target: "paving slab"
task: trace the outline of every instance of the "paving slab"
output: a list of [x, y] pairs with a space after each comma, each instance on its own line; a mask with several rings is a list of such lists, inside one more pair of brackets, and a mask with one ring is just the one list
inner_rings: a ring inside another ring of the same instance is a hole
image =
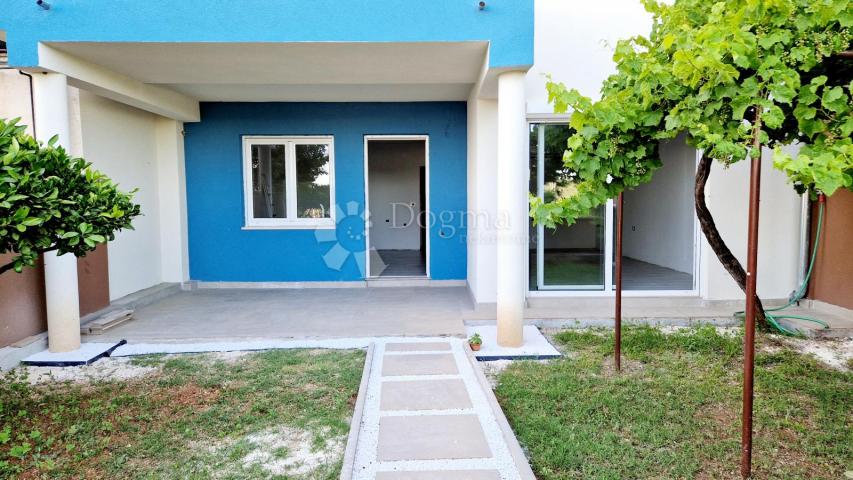
[[422, 471], [414, 472], [410, 471], [388, 472], [378, 472], [376, 476], [376, 480], [502, 480], [499, 472], [495, 470], [453, 470], [437, 471]]
[[463, 380], [459, 379], [445, 379], [443, 380], [423, 380], [383, 382], [381, 391], [380, 404], [380, 411], [406, 411], [468, 409], [472, 408], [472, 404]]
[[[475, 358], [470, 353], [463, 338], [432, 337], [419, 339], [376, 339], [359, 393], [359, 412], [353, 421], [347, 446], [341, 480], [535, 480], [533, 473]], [[434, 351], [438, 344], [448, 344], [451, 349], [444, 354]]]
[[423, 354], [401, 355], [385, 355], [383, 361], [382, 376], [440, 375], [453, 375], [458, 374], [458, 370], [455, 359], [451, 353], [445, 354]]
[[377, 449], [377, 457], [379, 461], [429, 460], [441, 459], [445, 460], [460, 459], [488, 458], [492, 455], [477, 415], [425, 415], [423, 416], [398, 416], [381, 418], [379, 426], [379, 439]]
[[386, 344], [386, 352], [409, 352], [432, 351], [450, 351], [452, 346], [447, 342], [403, 342], [401, 343], [390, 343]]

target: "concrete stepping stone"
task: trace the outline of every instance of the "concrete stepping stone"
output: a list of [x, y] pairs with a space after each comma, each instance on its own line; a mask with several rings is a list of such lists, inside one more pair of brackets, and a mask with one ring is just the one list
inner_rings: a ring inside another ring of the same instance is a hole
[[402, 355], [385, 355], [383, 359], [382, 377], [393, 376], [432, 375], [455, 375], [459, 373], [453, 354], [449, 353], [445, 354], [424, 354]]
[[421, 416], [398, 416], [380, 418], [377, 457], [379, 461], [428, 460], [443, 459], [466, 459], [489, 458], [492, 454], [477, 415], [425, 415]]
[[395, 472], [378, 472], [376, 476], [376, 480], [501, 480], [499, 472], [495, 470], [450, 470], [448, 471], [427, 471], [411, 472], [407, 471]]
[[456, 409], [469, 409], [473, 407], [463, 379], [448, 379], [446, 380], [429, 380], [393, 381], [383, 382], [380, 397], [380, 410], [385, 411], [451, 410]]
[[349, 480], [536, 480], [482, 371], [468, 349], [464, 338], [422, 338], [377, 340], [369, 354], [357, 402], [340, 479]]
[[450, 351], [451, 347], [449, 343], [445, 342], [407, 342], [403, 343], [390, 343], [386, 344], [386, 352], [411, 352], [434, 351]]

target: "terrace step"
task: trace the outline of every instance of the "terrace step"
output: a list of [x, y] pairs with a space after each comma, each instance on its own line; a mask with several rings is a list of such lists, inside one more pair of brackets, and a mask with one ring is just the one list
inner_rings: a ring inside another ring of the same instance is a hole
[[124, 323], [132, 319], [134, 311], [129, 309], [121, 309], [119, 310], [111, 310], [81, 326], [81, 334], [98, 335], [103, 333], [108, 330]]

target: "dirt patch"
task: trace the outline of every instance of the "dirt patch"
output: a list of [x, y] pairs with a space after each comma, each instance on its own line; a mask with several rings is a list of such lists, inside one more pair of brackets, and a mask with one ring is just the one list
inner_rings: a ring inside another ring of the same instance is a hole
[[248, 436], [247, 439], [256, 449], [244, 457], [242, 463], [244, 467], [258, 465], [266, 471], [274, 475], [307, 475], [321, 467], [335, 463], [343, 450], [344, 442], [344, 436], [328, 438], [322, 448], [314, 448], [315, 442], [315, 435], [308, 431], [290, 427], [276, 427]]
[[[672, 334], [684, 331], [688, 331], [689, 332], [694, 330], [698, 327], [695, 325], [690, 326], [686, 325], [666, 325], [655, 327], [664, 334]], [[715, 326], [714, 328], [719, 335], [731, 337], [739, 336], [741, 332], [741, 327], [731, 326]]]
[[640, 373], [645, 370], [645, 365], [641, 362], [633, 360], [627, 359], [623, 357], [621, 361], [621, 372], [616, 370], [615, 357], [613, 356], [607, 356], [602, 362], [602, 376], [609, 378], [617, 375], [634, 374]]
[[714, 432], [714, 436], [723, 437], [728, 437], [738, 432], [740, 418], [739, 415], [739, 407], [718, 403], [707, 405], [701, 408], [696, 412], [695, 417], [704, 423], [710, 423], [710, 429]]
[[492, 389], [496, 388], [498, 382], [498, 378], [501, 372], [502, 372], [514, 362], [513, 360], [492, 360], [494, 361], [477, 362], [482, 369], [483, 372]]
[[228, 364], [233, 364], [237, 363], [242, 359], [248, 355], [259, 353], [259, 351], [231, 351], [227, 352], [215, 352], [209, 354], [212, 359], [222, 361]]
[[345, 444], [345, 436], [328, 436], [328, 429], [317, 434], [305, 429], [286, 426], [276, 426], [236, 439], [232, 439], [215, 444], [195, 445], [214, 453], [225, 453], [237, 444], [248, 443], [250, 451], [243, 456], [235, 459], [218, 477], [240, 476], [254, 469], [260, 469], [272, 476], [290, 478], [294, 476], [313, 478], [312, 474], [337, 462], [341, 457]]
[[816, 339], [784, 338], [782, 341], [800, 353], [812, 356], [817, 360], [831, 368], [842, 371], [850, 371], [851, 361], [853, 361], [853, 339]]
[[160, 371], [160, 367], [135, 365], [131, 363], [131, 359], [126, 357], [104, 358], [89, 365], [73, 367], [39, 367], [33, 366], [23, 367], [26, 373], [28, 381], [32, 385], [57, 382], [90, 383], [105, 381], [125, 381], [146, 376]]
[[221, 393], [219, 390], [215, 389], [204, 388], [196, 384], [190, 383], [170, 390], [169, 393], [171, 396], [173, 404], [183, 407], [191, 407], [195, 408], [211, 406], [219, 397]]

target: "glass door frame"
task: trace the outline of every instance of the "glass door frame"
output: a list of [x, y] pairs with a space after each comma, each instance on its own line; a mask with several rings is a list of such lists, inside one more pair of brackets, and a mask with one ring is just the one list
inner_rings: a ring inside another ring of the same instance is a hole
[[[528, 297], [561, 296], [576, 296], [580, 297], [597, 296], [613, 296], [614, 246], [615, 202], [610, 198], [605, 205], [604, 252], [604, 289], [597, 285], [544, 285], [544, 225], [536, 225], [536, 290], [531, 289], [528, 283]], [[691, 290], [623, 290], [623, 296], [646, 297], [685, 296], [699, 296], [701, 283], [699, 277], [701, 261], [700, 229], [698, 219], [694, 214], [693, 265], [693, 285]], [[530, 126], [536, 125], [539, 132], [537, 136], [537, 168], [536, 195], [540, 198], [544, 198], [544, 126], [548, 124], [565, 124], [569, 122], [570, 115], [554, 114], [546, 114], [527, 117], [528, 132], [532, 131]], [[530, 157], [529, 142], [526, 142], [526, 158], [528, 162]], [[702, 153], [697, 150], [695, 160], [697, 167]], [[530, 262], [526, 262], [528, 273], [525, 278], [529, 278]]]

